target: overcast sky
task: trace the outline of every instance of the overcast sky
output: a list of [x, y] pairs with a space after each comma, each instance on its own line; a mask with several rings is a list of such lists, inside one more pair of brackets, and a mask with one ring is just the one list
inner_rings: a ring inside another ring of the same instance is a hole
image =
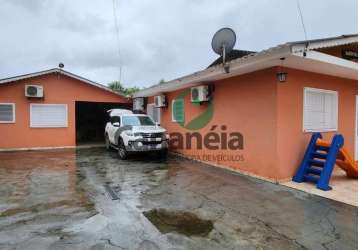
[[[217, 56], [211, 51], [211, 39], [216, 30], [225, 26], [233, 28], [237, 32], [238, 39], [235, 48], [256, 51], [290, 41], [303, 40], [304, 36], [297, 9], [296, 0], [138, 0], [117, 0], [96, 0], [0, 0], [0, 25], [1, 29], [0, 42], [0, 78], [33, 72], [56, 67], [59, 62], [63, 62], [66, 70], [103, 84], [119, 79], [120, 65], [122, 65], [122, 82], [127, 86], [148, 86], [156, 83], [161, 79], [170, 80], [206, 68]], [[309, 39], [333, 36], [344, 34], [358, 33], [358, 0], [300, 0], [304, 19]], [[117, 16], [118, 37], [117, 39], [114, 16]], [[116, 15], [112, 12], [115, 4]]]

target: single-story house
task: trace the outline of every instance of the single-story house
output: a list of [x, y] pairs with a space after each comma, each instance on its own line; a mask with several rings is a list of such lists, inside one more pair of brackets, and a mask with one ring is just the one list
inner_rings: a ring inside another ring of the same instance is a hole
[[[150, 113], [170, 132], [174, 151], [182, 155], [247, 174], [274, 181], [282, 181], [291, 178], [300, 164], [311, 135], [315, 131], [322, 132], [325, 140], [330, 140], [335, 133], [341, 133], [345, 139], [345, 146], [353, 157], [358, 160], [358, 132], [357, 127], [358, 113], [358, 35], [346, 35], [337, 37], [287, 43], [259, 52], [241, 53], [241, 57], [229, 61], [229, 73], [225, 71], [222, 64], [215, 63], [208, 68], [163, 84], [159, 84], [142, 90], [135, 94], [133, 98], [144, 100]], [[192, 102], [192, 87], [205, 86], [203, 93], [210, 94], [207, 102]], [[165, 107], [157, 108], [154, 102], [156, 95], [167, 101]]]
[[84, 143], [93, 143], [97, 141], [103, 141], [104, 128], [107, 118], [106, 110], [117, 107], [122, 107], [131, 108], [128, 98], [121, 95], [102, 85], [69, 72], [59, 68], [39, 72], [17, 76], [0, 80], [0, 150], [4, 150], [36, 148], [72, 147]]

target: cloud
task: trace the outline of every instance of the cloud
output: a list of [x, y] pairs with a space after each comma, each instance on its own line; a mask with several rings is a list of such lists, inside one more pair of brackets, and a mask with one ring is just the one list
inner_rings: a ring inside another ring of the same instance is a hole
[[[158, 82], [162, 78], [168, 80], [182, 76], [204, 68], [218, 57], [211, 50], [211, 39], [216, 30], [225, 26], [231, 27], [237, 32], [238, 38], [236, 48], [255, 50], [260, 50], [285, 42], [304, 39], [295, 1], [279, 0], [224, 0], [219, 2], [212, 0], [175, 0], [167, 1], [151, 0], [115, 1], [119, 33], [119, 41], [117, 40], [114, 22], [112, 1], [91, 1], [81, 0], [75, 1], [13, 0], [1, 2], [0, 21], [3, 36], [0, 40], [1, 57], [0, 66], [0, 78], [56, 67], [59, 62], [64, 62], [66, 70], [104, 84], [119, 78], [120, 65], [122, 65], [122, 80], [126, 86], [148, 86]], [[353, 0], [300, 0], [309, 38], [314, 38], [351, 33], [357, 33], [355, 25], [358, 21], [355, 11], [358, 7], [358, 2]]]
[[15, 8], [20, 10], [22, 9], [32, 13], [37, 14], [45, 8], [43, 7], [49, 3], [49, 1], [45, 0], [29, 0], [25, 1], [21, 0], [11, 0], [13, 1], [9, 1], [9, 4], [13, 5]]

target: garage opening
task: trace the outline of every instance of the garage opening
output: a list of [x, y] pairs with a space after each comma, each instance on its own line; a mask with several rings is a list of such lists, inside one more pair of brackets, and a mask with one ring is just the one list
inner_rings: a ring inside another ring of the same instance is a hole
[[131, 109], [131, 104], [115, 103], [89, 102], [75, 101], [76, 133], [76, 145], [93, 144], [104, 143], [104, 132], [105, 126], [108, 120], [108, 115], [107, 110], [117, 108]]

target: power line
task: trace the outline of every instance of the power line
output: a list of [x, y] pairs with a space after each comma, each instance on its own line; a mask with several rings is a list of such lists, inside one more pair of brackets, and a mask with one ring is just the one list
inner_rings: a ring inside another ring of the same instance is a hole
[[113, 6], [113, 14], [115, 30], [117, 43], [117, 47], [119, 59], [119, 82], [121, 82], [122, 78], [122, 61], [120, 45], [119, 27], [118, 24], [117, 9], [117, 5], [116, 7], [117, 2], [116, 0], [112, 0]]
[[305, 38], [305, 40], [308, 40], [307, 35], [306, 28], [304, 23], [303, 14], [302, 16], [302, 11], [299, 0], [296, 0], [298, 10], [302, 26]]

